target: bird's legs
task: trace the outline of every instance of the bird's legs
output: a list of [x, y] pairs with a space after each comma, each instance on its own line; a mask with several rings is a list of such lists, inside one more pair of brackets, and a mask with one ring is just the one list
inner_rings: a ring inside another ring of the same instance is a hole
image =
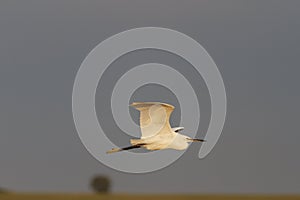
[[137, 145], [133, 145], [128, 147], [120, 148], [114, 148], [111, 150], [107, 151], [108, 155], [110, 153], [120, 152], [121, 151], [133, 149], [140, 148], [145, 144], [139, 144]]

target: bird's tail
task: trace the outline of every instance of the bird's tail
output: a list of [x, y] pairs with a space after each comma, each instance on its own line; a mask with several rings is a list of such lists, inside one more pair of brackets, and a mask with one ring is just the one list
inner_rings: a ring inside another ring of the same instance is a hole
[[137, 144], [141, 143], [141, 139], [130, 139], [130, 143], [133, 145], [139, 145]]

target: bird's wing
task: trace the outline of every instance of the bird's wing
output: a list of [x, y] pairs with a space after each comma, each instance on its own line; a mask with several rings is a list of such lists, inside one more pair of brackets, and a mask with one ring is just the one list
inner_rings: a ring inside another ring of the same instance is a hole
[[142, 138], [145, 138], [153, 136], [159, 134], [167, 134], [172, 132], [171, 125], [170, 127], [169, 119], [171, 114], [174, 109], [174, 106], [168, 104], [157, 102], [135, 102], [130, 105], [132, 106], [136, 109], [140, 111], [140, 125], [142, 134]]

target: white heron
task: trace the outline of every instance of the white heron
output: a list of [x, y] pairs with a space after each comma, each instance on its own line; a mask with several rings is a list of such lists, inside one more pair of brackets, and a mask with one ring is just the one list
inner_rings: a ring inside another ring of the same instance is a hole
[[200, 139], [193, 139], [188, 136], [180, 134], [179, 131], [183, 130], [183, 127], [179, 127], [171, 128], [169, 121], [170, 116], [173, 110], [174, 110], [174, 106], [165, 103], [155, 102], [135, 102], [129, 105], [140, 111], [140, 126], [142, 135], [140, 139], [130, 139], [131, 146], [123, 148], [114, 148], [111, 150], [107, 151], [107, 153], [111, 153], [138, 148], [145, 148], [148, 150], [155, 150], [170, 149], [183, 150], [187, 148], [189, 143], [194, 142], [203, 142], [206, 140]]

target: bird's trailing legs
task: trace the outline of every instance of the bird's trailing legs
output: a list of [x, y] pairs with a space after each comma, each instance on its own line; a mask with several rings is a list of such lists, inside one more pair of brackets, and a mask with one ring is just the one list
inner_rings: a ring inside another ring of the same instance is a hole
[[144, 145], [143, 144], [139, 144], [137, 145], [133, 145], [128, 147], [120, 148], [114, 148], [106, 152], [108, 154], [122, 151], [127, 150], [133, 149], [140, 148]]

